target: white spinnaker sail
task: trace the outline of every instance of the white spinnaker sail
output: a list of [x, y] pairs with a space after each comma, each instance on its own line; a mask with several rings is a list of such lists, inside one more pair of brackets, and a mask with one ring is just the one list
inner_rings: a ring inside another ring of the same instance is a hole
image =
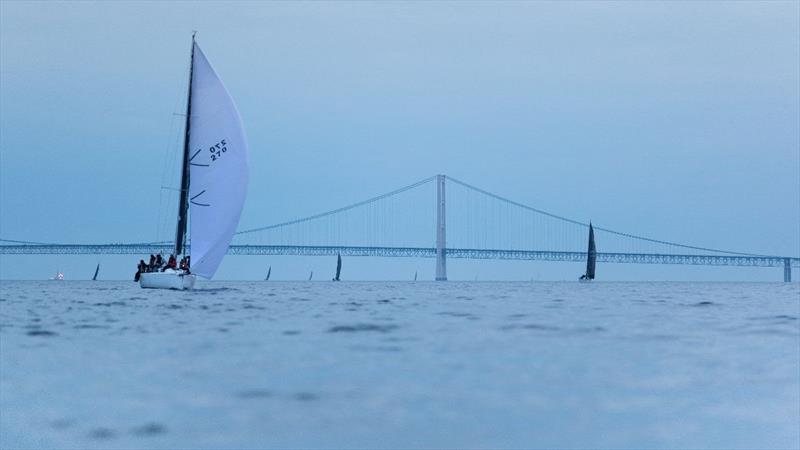
[[189, 191], [191, 227], [191, 271], [207, 279], [213, 276], [227, 251], [238, 224], [245, 198], [248, 181], [248, 149], [240, 116], [231, 97], [199, 47], [195, 43], [192, 76], [191, 103], [191, 124], [189, 133], [190, 179]]

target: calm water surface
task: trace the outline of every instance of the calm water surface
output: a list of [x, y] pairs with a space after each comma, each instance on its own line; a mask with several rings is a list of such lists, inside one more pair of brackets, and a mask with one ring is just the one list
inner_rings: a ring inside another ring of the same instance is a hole
[[37, 447], [82, 448], [445, 447], [630, 447], [799, 448], [800, 444], [800, 290], [799, 284], [671, 283], [613, 283], [253, 282], [201, 282], [194, 292], [146, 291], [131, 282], [5, 282], [0, 282], [0, 448]]

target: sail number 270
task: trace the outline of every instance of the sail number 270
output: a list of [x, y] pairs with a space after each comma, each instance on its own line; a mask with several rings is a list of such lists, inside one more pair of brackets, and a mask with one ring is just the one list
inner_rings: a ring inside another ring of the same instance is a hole
[[227, 140], [223, 139], [217, 143], [209, 148], [211, 159], [212, 162], [217, 160], [217, 159], [221, 158], [222, 154], [227, 151], [226, 142]]

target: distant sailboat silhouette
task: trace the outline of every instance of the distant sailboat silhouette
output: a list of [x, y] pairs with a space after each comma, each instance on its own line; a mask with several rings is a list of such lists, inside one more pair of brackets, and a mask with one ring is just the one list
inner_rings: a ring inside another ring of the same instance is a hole
[[311, 271], [309, 276], [308, 281], [311, 281], [313, 277], [313, 271]]
[[270, 279], [271, 271], [271, 266], [269, 266], [267, 276], [266, 274], [265, 281], [268, 281]]
[[96, 269], [96, 270], [92, 278], [93, 281], [96, 281], [99, 273], [100, 265], [98, 262]]
[[414, 280], [415, 281], [417, 281], [418, 271], [415, 271]]
[[340, 276], [342, 265], [342, 260], [340, 254], [337, 254], [337, 264], [335, 276], [332, 281], [340, 281]]
[[586, 273], [580, 277], [580, 280], [585, 281], [593, 280], [595, 277], [596, 255], [596, 248], [592, 223], [590, 221], [589, 228], [589, 240], [587, 254], [587, 260]]

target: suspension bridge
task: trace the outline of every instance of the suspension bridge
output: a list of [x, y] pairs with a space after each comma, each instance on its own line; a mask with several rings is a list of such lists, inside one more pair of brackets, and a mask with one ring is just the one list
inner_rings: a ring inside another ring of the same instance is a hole
[[[237, 232], [228, 253], [233, 255], [362, 256], [436, 258], [436, 280], [447, 280], [447, 258], [559, 261], [585, 262], [589, 224], [523, 204], [445, 175], [436, 175], [372, 198], [318, 214]], [[800, 267], [800, 257], [754, 254], [671, 242], [595, 226], [598, 263], [667, 264], [722, 266], [783, 267], [784, 281], [791, 281], [792, 267]], [[66, 244], [0, 239], [0, 254], [170, 254], [174, 243], [167, 241], [134, 243]]]

